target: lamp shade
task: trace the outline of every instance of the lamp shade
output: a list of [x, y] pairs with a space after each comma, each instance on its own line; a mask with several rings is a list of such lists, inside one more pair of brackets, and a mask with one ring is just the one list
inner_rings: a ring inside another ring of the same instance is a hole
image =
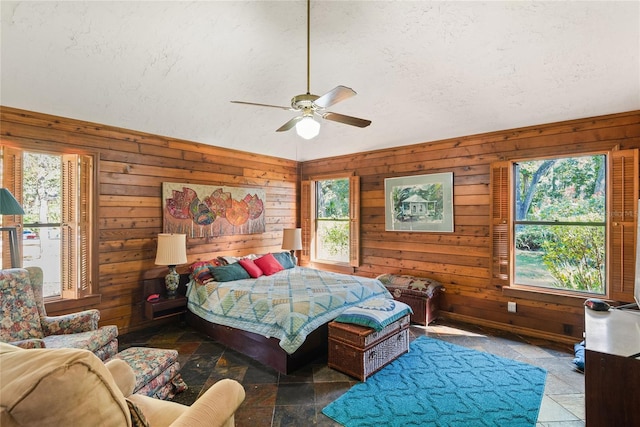
[[24, 215], [24, 211], [21, 206], [14, 197], [8, 189], [4, 188], [0, 188], [0, 215]]
[[310, 116], [306, 116], [299, 120], [296, 124], [296, 131], [299, 136], [305, 139], [311, 139], [315, 137], [319, 134], [320, 124]]
[[282, 249], [295, 251], [296, 250], [302, 250], [301, 228], [295, 228], [293, 229], [283, 229], [283, 234]]
[[158, 234], [158, 244], [155, 264], [162, 265], [173, 266], [186, 263], [187, 261], [186, 248], [186, 234]]

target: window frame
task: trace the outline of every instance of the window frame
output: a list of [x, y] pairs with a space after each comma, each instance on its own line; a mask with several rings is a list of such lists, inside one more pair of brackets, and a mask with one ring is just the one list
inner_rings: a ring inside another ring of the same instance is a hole
[[[24, 152], [49, 154], [61, 157], [63, 164], [63, 172], [74, 181], [62, 181], [72, 185], [63, 188], [63, 193], [70, 194], [75, 193], [79, 185], [81, 190], [75, 203], [81, 208], [72, 213], [63, 201], [63, 212], [61, 232], [67, 227], [67, 241], [79, 242], [77, 246], [70, 248], [62, 242], [61, 247], [62, 274], [61, 281], [61, 295], [45, 297], [46, 308], [53, 311], [71, 309], [99, 302], [98, 264], [92, 260], [98, 252], [98, 191], [97, 182], [99, 157], [97, 153], [81, 150], [72, 152], [68, 150], [60, 151], [50, 148], [44, 151], [41, 147], [33, 148], [29, 147], [19, 148], [2, 145], [3, 185], [10, 190], [20, 203], [23, 197], [23, 167], [22, 156]], [[23, 228], [24, 224], [22, 216], [4, 216], [2, 225]], [[79, 251], [77, 259], [69, 263], [67, 258], [75, 251]], [[20, 238], [20, 265], [22, 265], [23, 243]], [[64, 272], [65, 267], [68, 273], [66, 279]], [[63, 200], [69, 195], [63, 195]], [[8, 261], [3, 258], [3, 264]], [[71, 228], [68, 224], [75, 224]]]
[[[543, 156], [545, 157], [526, 160], [512, 161], [510, 166], [513, 168], [514, 180], [510, 190], [513, 192], [512, 217], [513, 236], [512, 247], [515, 249], [517, 237], [517, 229], [519, 225], [528, 226], [541, 226], [545, 227], [558, 226], [583, 227], [597, 227], [602, 229], [605, 238], [604, 245], [605, 256], [608, 251], [607, 238], [607, 226], [606, 215], [608, 199], [606, 192], [609, 188], [605, 188], [605, 203], [602, 221], [585, 221], [553, 220], [536, 220], [518, 219], [518, 199], [515, 193], [518, 191], [519, 181], [518, 175], [519, 171], [519, 166], [523, 163], [531, 161], [558, 160], [591, 157], [604, 157], [605, 179], [605, 185], [609, 179], [607, 171], [608, 167], [607, 162], [608, 157], [606, 153], [593, 153], [590, 155], [578, 155], [574, 154], [555, 156]], [[517, 277], [517, 268], [518, 266], [516, 252], [514, 249], [512, 260], [514, 268], [512, 286], [521, 287], [524, 289], [535, 289], [556, 291], [564, 293], [600, 298], [605, 295], [608, 288], [607, 263], [605, 258], [604, 287], [605, 293], [600, 293], [567, 289], [563, 288], [555, 288], [551, 286], [538, 286], [530, 284], [520, 283], [516, 283]]]
[[[301, 209], [302, 239], [301, 264], [339, 272], [353, 273], [360, 264], [360, 246], [359, 242], [360, 230], [360, 177], [352, 173], [315, 176], [301, 182]], [[349, 262], [333, 262], [316, 258], [315, 249], [316, 237], [316, 197], [317, 181], [334, 180], [335, 179], [349, 179]]]
[[582, 303], [586, 297], [591, 296], [625, 302], [632, 302], [635, 276], [634, 262], [631, 258], [635, 252], [635, 231], [637, 226], [638, 170], [638, 149], [620, 150], [615, 149], [607, 151], [570, 153], [564, 156], [549, 156], [545, 158], [574, 157], [605, 154], [606, 158], [606, 177], [607, 205], [606, 226], [606, 293], [603, 295], [515, 284], [514, 239], [515, 221], [514, 206], [514, 163], [532, 160], [539, 160], [545, 157], [530, 157], [497, 161], [490, 165], [490, 204], [491, 282], [503, 291], [503, 295], [553, 302], [564, 299], [566, 303]]

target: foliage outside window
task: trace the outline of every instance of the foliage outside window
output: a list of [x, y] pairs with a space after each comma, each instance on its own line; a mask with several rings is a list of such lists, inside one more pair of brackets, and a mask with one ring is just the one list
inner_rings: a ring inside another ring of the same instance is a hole
[[606, 294], [606, 159], [604, 155], [587, 156], [525, 161], [514, 164], [514, 210], [515, 284], [527, 285], [598, 294]]
[[303, 246], [300, 259], [302, 264], [324, 264], [324, 268], [334, 269], [336, 271], [353, 271], [353, 267], [359, 266], [359, 213], [360, 205], [359, 201], [360, 189], [358, 176], [350, 175], [332, 175], [301, 181], [301, 217], [302, 239]]
[[24, 152], [23, 157], [23, 191], [22, 200], [24, 212], [23, 223], [24, 228], [22, 253], [24, 266], [37, 266], [42, 268], [44, 280], [43, 297], [61, 296], [61, 231], [62, 161], [62, 156], [38, 153], [32, 153]]
[[4, 181], [21, 202], [25, 213], [21, 218], [22, 234], [21, 244], [22, 263], [24, 267], [35, 266], [43, 269], [43, 296], [74, 299], [91, 294], [93, 278], [91, 255], [92, 240], [93, 190], [93, 157], [89, 155], [33, 152], [11, 149], [4, 149], [3, 156]]
[[349, 201], [349, 182], [348, 178], [316, 181], [316, 248], [315, 258], [319, 260], [349, 263], [349, 214], [350, 210]]

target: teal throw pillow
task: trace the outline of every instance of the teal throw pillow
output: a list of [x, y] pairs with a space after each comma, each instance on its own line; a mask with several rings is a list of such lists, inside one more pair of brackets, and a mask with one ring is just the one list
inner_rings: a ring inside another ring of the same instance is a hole
[[283, 268], [287, 269], [294, 268], [295, 264], [290, 253], [291, 252], [279, 252], [277, 253], [273, 253], [273, 255], [276, 259], [282, 266]]
[[249, 279], [250, 277], [249, 273], [237, 262], [232, 264], [210, 268], [213, 279], [218, 282], [226, 282], [236, 280]]

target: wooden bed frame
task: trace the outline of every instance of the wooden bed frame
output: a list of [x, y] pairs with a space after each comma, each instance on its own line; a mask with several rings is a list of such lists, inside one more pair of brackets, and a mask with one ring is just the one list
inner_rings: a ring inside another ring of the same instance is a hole
[[[328, 323], [324, 324], [308, 335], [304, 343], [293, 354], [289, 354], [279, 346], [279, 338], [268, 338], [261, 335], [226, 326], [212, 323], [187, 310], [186, 317], [187, 323], [196, 330], [205, 334], [220, 343], [284, 374], [289, 374], [316, 359], [321, 358], [326, 361], [328, 346]], [[188, 274], [180, 276], [181, 287], [179, 291], [185, 292], [186, 284], [189, 280]]]
[[326, 360], [328, 345], [328, 324], [324, 324], [307, 336], [305, 342], [291, 355], [279, 346], [279, 339], [273, 338], [267, 338], [261, 335], [226, 326], [215, 324], [203, 319], [188, 310], [186, 314], [187, 323], [195, 329], [207, 335], [220, 343], [284, 374], [289, 374], [316, 359], [322, 357]]

